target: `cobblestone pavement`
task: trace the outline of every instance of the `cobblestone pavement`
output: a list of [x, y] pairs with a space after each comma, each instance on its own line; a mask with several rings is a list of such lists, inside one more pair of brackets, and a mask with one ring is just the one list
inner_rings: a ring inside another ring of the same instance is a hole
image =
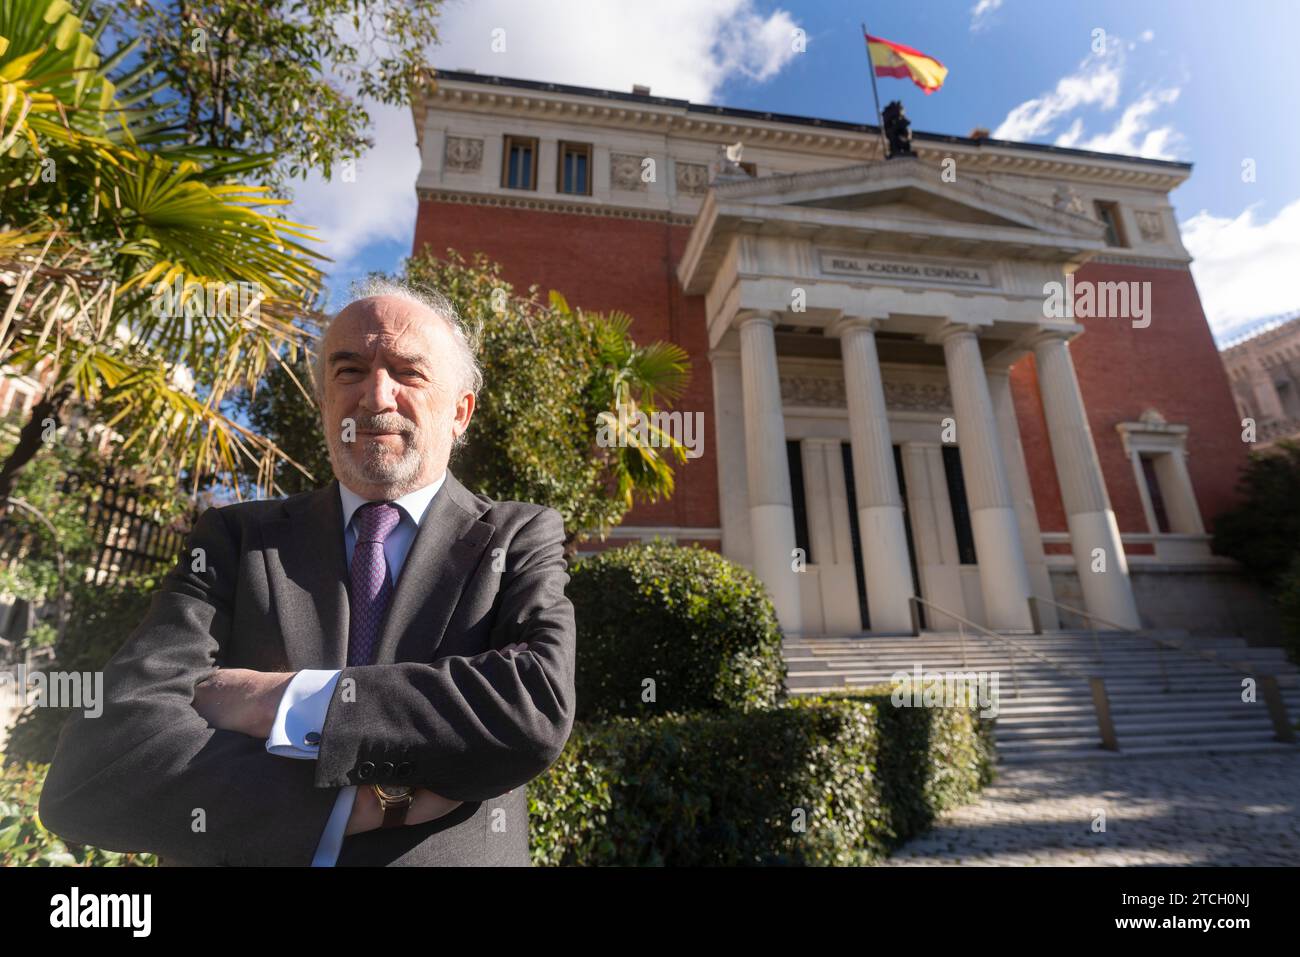
[[[932, 829], [905, 845], [883, 866], [976, 865], [1016, 866], [1021, 865], [1082, 866], [1111, 865], [1300, 865], [1300, 755], [1300, 751], [1233, 756], [1139, 759], [1000, 767], [998, 778], [976, 803], [943, 814]], [[1105, 830], [1093, 831], [1103, 811]]]

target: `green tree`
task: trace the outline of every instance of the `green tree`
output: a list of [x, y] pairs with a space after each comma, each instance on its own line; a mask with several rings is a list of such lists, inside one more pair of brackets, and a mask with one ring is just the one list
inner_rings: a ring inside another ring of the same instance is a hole
[[502, 277], [500, 266], [478, 253], [470, 263], [452, 249], [440, 260], [428, 248], [404, 263], [404, 278], [415, 285], [432, 287], [450, 298], [476, 340], [485, 380], [467, 442], [458, 456], [457, 473], [468, 485], [493, 498], [534, 502], [554, 508], [564, 517], [570, 554], [585, 534], [607, 535], [637, 500], [652, 501], [673, 494], [674, 464], [686, 462], [686, 450], [676, 438], [651, 427], [638, 432], [637, 412], [652, 415], [680, 396], [689, 378], [689, 361], [683, 349], [666, 341], [639, 346], [630, 335], [632, 318], [616, 312], [608, 315], [571, 308], [561, 294], [553, 291], [545, 304], [538, 300], [535, 286], [522, 296]]
[[[150, 92], [136, 88], [149, 69], [142, 64], [122, 78], [116, 71], [134, 54], [131, 44], [102, 58], [97, 50], [106, 25], [102, 20], [89, 31], [65, 0], [8, 0], [0, 12], [0, 157], [0, 269], [11, 281], [0, 293], [0, 361], [21, 373], [52, 375], [52, 382], [0, 469], [0, 501], [10, 494], [16, 474], [48, 444], [69, 401], [126, 435], [123, 446], [154, 469], [191, 472], [196, 481], [208, 472], [233, 473], [240, 457], [267, 462], [283, 456], [278, 448], [220, 411], [227, 392], [260, 379], [269, 364], [297, 355], [306, 338], [298, 320], [320, 292], [319, 256], [298, 241], [312, 238], [306, 229], [259, 207], [282, 205], [264, 187], [240, 185], [235, 177], [266, 167], [270, 158], [225, 157], [201, 163], [202, 150], [169, 146], [167, 136], [136, 107]], [[201, 294], [160, 310], [155, 285]], [[213, 290], [254, 292], [250, 300], [209, 302]]]
[[233, 3], [223, 0], [97, 0], [96, 9], [118, 35], [141, 41], [143, 56], [157, 63], [166, 93], [151, 100], [158, 123], [182, 134], [187, 143], [276, 156], [278, 162], [261, 170], [262, 181], [282, 192], [289, 180], [316, 171], [329, 180], [339, 163], [358, 157], [373, 145], [367, 102], [406, 106], [432, 86], [426, 53], [437, 40], [436, 25], [440, 4], [429, 0], [265, 0], [254, 3]]

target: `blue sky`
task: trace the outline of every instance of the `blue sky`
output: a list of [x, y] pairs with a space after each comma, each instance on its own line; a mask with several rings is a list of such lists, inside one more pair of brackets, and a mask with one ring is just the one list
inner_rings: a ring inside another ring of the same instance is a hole
[[[430, 52], [434, 66], [622, 90], [640, 82], [657, 94], [730, 106], [874, 123], [874, 110], [859, 26], [934, 56], [951, 70], [943, 89], [927, 97], [907, 80], [880, 79], [882, 101], [902, 97], [916, 130], [964, 135], [980, 125], [1005, 138], [1192, 161], [1194, 175], [1171, 196], [1206, 310], [1220, 339], [1241, 333], [1270, 316], [1300, 310], [1290, 279], [1300, 258], [1300, 124], [1295, 120], [1300, 4], [1294, 0], [1148, 0], [913, 0], [909, 2], [765, 2], [758, 0], [452, 0], [443, 6], [442, 43]], [[376, 148], [358, 164], [356, 183], [310, 181], [297, 189], [296, 218], [320, 227], [327, 253], [337, 259], [329, 278], [336, 305], [350, 280], [372, 269], [392, 270], [410, 249], [415, 213], [414, 181], [419, 165], [408, 111], [375, 108]], [[797, 27], [808, 37], [804, 52], [795, 52], [790, 38]], [[1243, 179], [1243, 161], [1254, 161], [1254, 182]]]

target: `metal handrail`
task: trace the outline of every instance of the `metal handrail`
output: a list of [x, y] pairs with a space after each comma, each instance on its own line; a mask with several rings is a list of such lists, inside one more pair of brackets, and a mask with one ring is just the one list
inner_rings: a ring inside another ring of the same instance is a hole
[[[1099, 622], [1113, 630], [1141, 637], [1136, 630], [1107, 620], [1086, 611], [1052, 599], [1034, 595], [1030, 595], [1027, 600], [1034, 634], [1043, 634], [1042, 621], [1037, 602], [1045, 602], [1063, 610], [1070, 612], [1083, 618], [1087, 621], [1093, 642], [1098, 665], [1104, 665], [1104, 658], [1096, 625]], [[1163, 654], [1157, 654], [1157, 661], [1165, 691], [1172, 690]], [[1163, 647], [1157, 641], [1157, 652], [1161, 651]]]
[[[1249, 677], [1256, 677], [1263, 693], [1278, 740], [1289, 742], [1296, 741], [1295, 730], [1291, 725], [1275, 674], [1258, 668], [1252, 663], [1239, 660], [1221, 658], [1216, 650], [1191, 648], [1114, 623], [1085, 611], [1042, 596], [1031, 595], [1028, 599], [1031, 617], [1036, 635], [1043, 633], [1036, 603], [1042, 601], [1081, 616], [1091, 622], [1100, 622], [1116, 631], [1154, 643], [1159, 651], [1167, 650], [1193, 655], [1227, 670], [1234, 675], [1244, 674]], [[1166, 692], [1172, 690], [1163, 654], [1159, 654], [1157, 658]], [[1098, 660], [1101, 661], [1099, 644], [1094, 626], [1093, 631], [1094, 642], [1098, 642]]]
[[[1099, 675], [1087, 675], [1065, 663], [1056, 661], [1003, 635], [974, 622], [918, 596], [909, 596], [909, 606], [912, 618], [913, 636], [919, 637], [921, 630], [920, 625], [919, 606], [924, 605], [969, 627], [982, 634], [1043, 662], [1052, 668], [1070, 676], [1087, 681], [1089, 685], [1103, 749], [1118, 751], [1119, 746], [1103, 678]], [[1015, 697], [1019, 697], [1019, 689], [1015, 655], [1010, 656]], [[962, 642], [963, 667], [965, 667], [964, 632], [959, 630]]]

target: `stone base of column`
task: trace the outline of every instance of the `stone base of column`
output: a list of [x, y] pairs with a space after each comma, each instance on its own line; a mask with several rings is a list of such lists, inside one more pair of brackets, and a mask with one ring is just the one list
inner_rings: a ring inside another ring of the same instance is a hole
[[1029, 584], [1021, 544], [1020, 530], [1015, 508], [1008, 506], [976, 509], [971, 512], [972, 533], [974, 537], [987, 627], [996, 630], [1030, 630], [1032, 626], [1028, 608]]
[[[1127, 563], [1114, 513], [1109, 510], [1076, 514], [1068, 516], [1068, 524], [1076, 568], [1087, 611], [1122, 627], [1137, 629], [1141, 626], [1128, 572]], [[1093, 571], [1093, 553], [1098, 547], [1105, 553], [1105, 571]]]
[[[781, 627], [785, 632], [799, 632], [803, 627], [798, 573], [792, 570], [794, 540], [794, 522], [792, 506], [771, 504], [750, 506], [750, 518], [754, 544], [753, 571], [768, 589]], [[763, 544], [789, 542], [790, 548]]]
[[912, 627], [909, 598], [913, 593], [913, 588], [902, 507], [889, 505], [860, 507], [858, 513], [871, 632], [910, 634]]

